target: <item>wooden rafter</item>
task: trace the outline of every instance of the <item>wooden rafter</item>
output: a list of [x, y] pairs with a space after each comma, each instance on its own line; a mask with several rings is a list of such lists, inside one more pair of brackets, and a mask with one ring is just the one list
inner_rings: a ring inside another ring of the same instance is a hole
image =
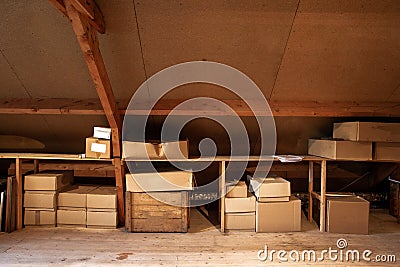
[[[105, 33], [105, 22], [101, 11], [97, 5], [94, 0], [73, 0], [71, 2], [78, 11], [88, 16], [89, 22], [97, 31], [101, 33]], [[49, 0], [49, 1], [53, 6], [67, 17], [68, 17], [67, 11], [64, 2], [66, 1], [62, 0]]]
[[[318, 117], [400, 117], [400, 104], [397, 102], [365, 102], [361, 103], [355, 102], [281, 102], [273, 101], [269, 103], [274, 116], [295, 116]], [[73, 99], [52, 98], [48, 99], [0, 99], [0, 114], [32, 114], [55, 115], [65, 114], [66, 115], [103, 115], [104, 113], [101, 103], [98, 99]], [[185, 101], [181, 99], [161, 99], [150, 113], [152, 115], [168, 115], [175, 106]], [[236, 111], [239, 116], [253, 116], [251, 111], [242, 100], [221, 100], [226, 104]], [[116, 102], [119, 114], [126, 114], [140, 115], [144, 114], [148, 111], [145, 106], [136, 106], [134, 110], [126, 111], [128, 100]], [[186, 109], [179, 112], [180, 115], [192, 115], [201, 114], [193, 107]], [[228, 115], [223, 111], [219, 110], [211, 112], [215, 115]]]
[[115, 176], [116, 181], [119, 222], [124, 223], [124, 168], [121, 164], [121, 135], [122, 123], [121, 116], [117, 107], [111, 85], [99, 47], [99, 43], [95, 29], [101, 33], [105, 33], [105, 23], [101, 11], [93, 0], [86, 0], [82, 1], [78, 0], [49, 0], [54, 6], [69, 18], [82, 52], [99, 97], [103, 112], [106, 116], [109, 124], [112, 130], [112, 142]]

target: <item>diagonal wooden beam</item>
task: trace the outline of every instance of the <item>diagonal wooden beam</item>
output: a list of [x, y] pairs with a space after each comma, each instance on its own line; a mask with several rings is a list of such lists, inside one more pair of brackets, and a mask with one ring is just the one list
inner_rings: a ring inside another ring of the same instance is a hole
[[112, 88], [99, 47], [99, 43], [96, 32], [93, 28], [88, 17], [84, 14], [78, 11], [75, 5], [77, 1], [73, 0], [65, 0], [64, 2], [67, 14], [71, 22], [72, 27], [74, 31], [81, 49], [88, 68], [105, 114], [112, 130], [112, 140], [113, 154], [115, 170], [115, 174], [118, 199], [118, 212], [120, 223], [124, 222], [124, 169], [120, 162], [121, 152], [121, 137], [122, 121], [121, 116], [117, 107]]
[[[71, 3], [78, 11], [88, 17], [89, 22], [97, 31], [101, 33], [105, 33], [105, 23], [103, 15], [101, 11], [97, 5], [94, 0], [72, 0]], [[68, 16], [64, 0], [49, 0], [49, 1], [53, 6], [67, 17], [69, 17]]]

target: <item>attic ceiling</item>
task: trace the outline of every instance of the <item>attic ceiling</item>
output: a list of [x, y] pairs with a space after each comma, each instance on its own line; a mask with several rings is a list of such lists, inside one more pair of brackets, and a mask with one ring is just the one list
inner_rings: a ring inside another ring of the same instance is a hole
[[[236, 68], [252, 78], [268, 99], [280, 101], [315, 101], [400, 102], [400, 4], [398, 0], [347, 1], [294, 0], [276, 1], [181, 1], [143, 0], [96, 0], [106, 20], [106, 34], [99, 35], [101, 50], [116, 99], [129, 99], [145, 79], [165, 68], [178, 63], [197, 60], [205, 60], [223, 63]], [[0, 1], [0, 12], [2, 22], [0, 26], [0, 98], [70, 98], [85, 99], [98, 97], [69, 21], [46, 0], [28, 1]], [[91, 127], [96, 124], [107, 124], [105, 119], [100, 116], [87, 116], [73, 117], [60, 121], [60, 116], [14, 116], [15, 121], [9, 122], [10, 116], [0, 115], [0, 120], [11, 127], [1, 127], [1, 134], [14, 134], [50, 137], [55, 143], [91, 135]], [[191, 84], [180, 88], [168, 94], [168, 98], [187, 98], [195, 96], [206, 96], [232, 100], [238, 97], [219, 87], [203, 84]], [[68, 126], [80, 125], [64, 132], [59, 129]]]

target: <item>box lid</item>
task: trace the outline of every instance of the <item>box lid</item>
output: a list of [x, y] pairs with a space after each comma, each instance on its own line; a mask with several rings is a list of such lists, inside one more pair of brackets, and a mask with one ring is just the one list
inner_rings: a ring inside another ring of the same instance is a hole
[[253, 178], [249, 176], [248, 175], [249, 183], [250, 187], [256, 196], [257, 197], [281, 197], [290, 196], [291, 193], [290, 188], [290, 182], [280, 177], [272, 178], [269, 177], [265, 178]]

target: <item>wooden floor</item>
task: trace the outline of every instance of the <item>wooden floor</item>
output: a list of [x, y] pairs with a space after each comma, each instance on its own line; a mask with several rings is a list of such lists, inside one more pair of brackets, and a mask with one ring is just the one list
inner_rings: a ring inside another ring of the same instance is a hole
[[[278, 260], [263, 262], [257, 259], [257, 252], [267, 244], [269, 249], [290, 251], [311, 249], [321, 251], [330, 247], [336, 249], [336, 242], [338, 238], [345, 238], [348, 243], [347, 249], [371, 250], [374, 254], [395, 255], [400, 263], [400, 225], [383, 210], [375, 210], [371, 212], [370, 225], [370, 235], [366, 236], [320, 233], [315, 224], [309, 224], [303, 215], [302, 232], [294, 233], [263, 233], [241, 232], [237, 231], [221, 234], [217, 228], [209, 223], [197, 210], [193, 209], [191, 213], [191, 225], [190, 232], [186, 234], [149, 234], [127, 233], [122, 229], [108, 230], [54, 228], [28, 228], [9, 234], [0, 234], [0, 265], [30, 265], [76, 265], [95, 266], [116, 264], [141, 266], [197, 266], [202, 265], [215, 266], [219, 265], [232, 266], [240, 265], [245, 266], [261, 265], [263, 266], [282, 265]], [[377, 263], [368, 263], [361, 261], [357, 263], [345, 262], [335, 262], [327, 259], [316, 264], [327, 266], [379, 266]], [[297, 262], [298, 266], [310, 265], [314, 262]], [[385, 263], [381, 266], [400, 266], [393, 263]], [[293, 262], [282, 263], [287, 266], [294, 266]]]

